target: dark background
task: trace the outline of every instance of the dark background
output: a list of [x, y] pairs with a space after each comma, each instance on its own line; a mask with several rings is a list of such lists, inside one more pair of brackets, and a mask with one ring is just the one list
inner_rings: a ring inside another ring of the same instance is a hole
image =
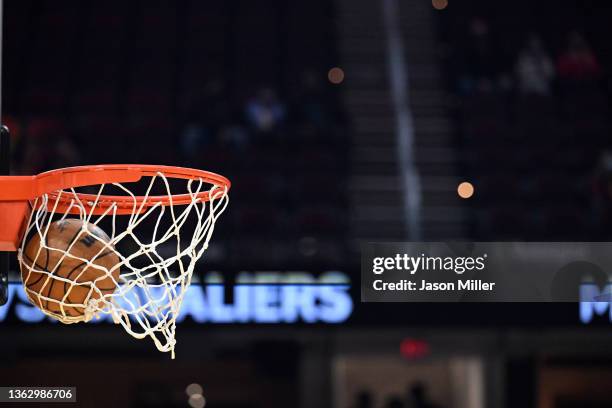
[[[2, 323], [0, 381], [4, 385], [77, 385], [82, 406], [188, 406], [184, 388], [191, 382], [202, 383], [209, 407], [432, 407], [402, 394], [400, 405], [381, 390], [364, 388], [376, 401], [350, 394], [339, 406], [334, 365], [338, 357], [391, 356], [407, 366], [475, 354], [485, 361], [486, 406], [557, 407], [612, 406], [589, 387], [552, 398], [554, 405], [545, 405], [542, 396], [551, 394], [542, 373], [551, 368], [570, 368], [577, 374], [555, 377], [551, 384], [577, 383], [595, 373], [602, 379], [612, 378], [612, 341], [608, 312], [583, 325], [577, 304], [361, 304], [359, 294], [359, 243], [363, 241], [399, 241], [414, 238], [401, 211], [403, 198], [413, 193], [398, 187], [402, 156], [397, 149], [386, 21], [382, 12], [385, 2], [303, 1], [95, 1], [5, 0], [3, 17], [2, 120], [12, 129], [14, 174], [29, 174], [72, 165], [108, 163], [145, 163], [195, 167], [220, 173], [232, 179], [231, 204], [218, 223], [208, 257], [197, 272], [221, 271], [229, 282], [241, 271], [340, 271], [350, 276], [354, 311], [348, 321], [338, 325], [296, 323], [292, 325], [199, 325], [188, 321], [178, 327], [177, 361], [157, 352], [149, 341], [135, 341], [113, 326], [28, 325], [9, 319]], [[609, 157], [612, 46], [609, 42], [611, 7], [602, 1], [522, 1], [509, 3], [422, 1], [418, 5], [401, 2], [396, 12], [404, 48], [416, 147], [415, 162], [423, 184], [422, 240], [491, 240], [605, 241], [611, 237], [612, 169]], [[431, 351], [424, 356], [402, 355], [399, 347], [408, 338], [424, 342]], [[476, 195], [464, 201], [455, 192], [460, 181], [472, 182]], [[367, 176], [389, 181], [394, 186], [375, 192], [366, 189]], [[537, 62], [525, 47], [534, 35], [541, 41]], [[339, 81], [329, 70], [339, 66], [346, 77]], [[542, 74], [540, 64], [550, 63], [550, 74]], [[364, 383], [375, 374], [363, 372]]]

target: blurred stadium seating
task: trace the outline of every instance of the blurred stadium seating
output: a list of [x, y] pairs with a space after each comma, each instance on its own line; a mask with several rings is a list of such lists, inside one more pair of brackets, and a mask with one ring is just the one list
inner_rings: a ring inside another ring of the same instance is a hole
[[[225, 174], [236, 183], [231, 197], [242, 205], [228, 213], [215, 244], [228, 249], [265, 239], [280, 252], [269, 261], [267, 251], [250, 251], [248, 256], [238, 258], [243, 267], [254, 266], [281, 267], [291, 260], [305, 257], [297, 250], [300, 239], [311, 236], [336, 253], [344, 251], [347, 232], [346, 209], [347, 149], [344, 119], [337, 95], [321, 84], [328, 67], [333, 66], [336, 56], [330, 4], [323, 1], [288, 3], [271, 1], [268, 8], [246, 1], [229, 2], [111, 1], [86, 3], [78, 1], [25, 0], [6, 4], [5, 72], [4, 113], [24, 130], [19, 138], [17, 171], [26, 174], [68, 165], [137, 162], [193, 166]], [[288, 112], [273, 133], [260, 134], [248, 124], [244, 108], [261, 89], [271, 89]], [[197, 126], [200, 140], [186, 149], [181, 148], [189, 126]], [[243, 133], [239, 147], [224, 135], [235, 129]], [[305, 16], [322, 23], [313, 31]]]
[[[472, 237], [478, 239], [573, 240], [611, 237], [597, 220], [593, 188], [601, 154], [611, 148], [609, 68], [612, 61], [612, 50], [604, 35], [607, 25], [604, 15], [609, 15], [609, 8], [592, 13], [595, 4], [591, 2], [539, 2], [518, 7], [514, 4], [494, 5], [478, 1], [460, 7], [450, 7], [439, 15], [439, 36], [446, 68], [448, 85], [455, 95], [453, 114], [456, 122], [456, 143], [460, 152], [462, 169], [467, 180], [474, 180], [478, 197], [471, 201]], [[604, 69], [603, 73], [579, 80], [564, 77], [561, 72], [557, 72], [552, 82], [551, 91], [546, 94], [530, 94], [519, 91], [515, 74], [517, 57], [531, 34], [543, 39], [544, 48], [556, 65], [567, 47], [568, 34], [576, 30], [583, 32]]]

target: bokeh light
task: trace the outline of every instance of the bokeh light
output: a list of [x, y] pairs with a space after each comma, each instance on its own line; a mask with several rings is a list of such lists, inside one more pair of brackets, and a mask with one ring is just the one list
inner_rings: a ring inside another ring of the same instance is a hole
[[191, 396], [195, 394], [199, 394], [202, 395], [203, 393], [203, 389], [201, 385], [196, 383], [191, 383], [193, 384], [189, 384], [186, 388], [185, 391], [188, 396]]
[[459, 184], [457, 189], [458, 195], [462, 198], [466, 199], [472, 197], [474, 193], [474, 187], [471, 183], [467, 182], [463, 182]]
[[448, 0], [432, 0], [432, 4], [435, 9], [438, 10], [444, 10], [448, 5]]
[[206, 399], [200, 394], [194, 394], [189, 397], [188, 404], [193, 408], [204, 408], [206, 404]]
[[337, 67], [334, 67], [329, 70], [328, 74], [328, 78], [331, 83], [335, 84], [339, 84], [343, 82], [345, 76], [344, 72], [341, 68]]

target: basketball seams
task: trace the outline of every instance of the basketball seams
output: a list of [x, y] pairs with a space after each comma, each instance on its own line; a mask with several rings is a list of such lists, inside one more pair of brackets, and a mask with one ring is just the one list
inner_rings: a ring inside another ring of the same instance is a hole
[[[46, 244], [45, 246], [46, 256], [47, 256], [45, 264], [45, 270], [48, 270], [50, 255], [49, 248]], [[40, 239], [39, 241], [39, 246], [40, 244]]]
[[[80, 268], [87, 264], [87, 262], [81, 262], [81, 263], [77, 265], [66, 275], [66, 279], [70, 279], [75, 272]], [[108, 251], [106, 252], [101, 254], [93, 259], [92, 262], [97, 261], [109, 255], [114, 253], [114, 251]], [[115, 289], [116, 288], [103, 288], [94, 283], [94, 286], [98, 288], [101, 291], [111, 291]], [[71, 283], [69, 282], [64, 282], [64, 292], [68, 291], [67, 285]], [[66, 299], [70, 300], [70, 293]]]
[[[82, 231], [81, 228], [77, 228], [76, 232], [68, 243], [64, 251], [68, 250], [78, 237]], [[48, 306], [50, 295], [57, 280], [54, 278], [47, 292], [47, 298], [45, 307], [48, 309]], [[60, 270], [63, 264], [63, 259], [58, 263], [60, 264], [55, 265], [54, 270], [51, 274], [54, 275], [56, 270]], [[47, 253], [49, 253], [49, 246], [46, 245]], [[47, 258], [47, 264], [49, 259], [49, 255]], [[62, 311], [62, 308], [60, 304], [60, 311]], [[47, 236], [49, 233], [47, 231]], [[62, 221], [65, 222], [65, 220]]]
[[[35, 303], [37, 303], [38, 307], [42, 308], [42, 300], [40, 296], [45, 296], [40, 293], [40, 291], [30, 290], [36, 294], [36, 298]], [[41, 275], [35, 282], [29, 285], [27, 285], [25, 281], [24, 284], [26, 288], [26, 289], [30, 289], [30, 287], [39, 282], [43, 277], [43, 276], [48, 274], [46, 274], [42, 272], [36, 272]], [[29, 261], [30, 262], [30, 266], [27, 265], [25, 266], [31, 269], [34, 266], [36, 266], [42, 270], [45, 270], [39, 266], [37, 263], [33, 263], [31, 259], [26, 255], [24, 254]], [[26, 290], [26, 294], [31, 300], [30, 291]], [[25, 264], [25, 262], [21, 262]]]
[[[78, 302], [71, 299], [71, 293], [75, 287], [82, 288], [82, 286], [73, 284], [70, 282], [65, 282], [64, 280], [63, 285], [64, 293], [68, 293], [66, 300], [71, 304], [77, 304]], [[82, 272], [81, 268], [89, 262], [82, 262], [74, 267], [67, 275], [63, 276], [64, 278], [69, 280], [75, 272]], [[84, 314], [82, 310], [79, 310], [84, 307], [76, 306], [69, 306], [64, 310], [70, 311], [73, 309], [81, 312], [77, 315], [73, 315], [69, 313], [70, 316], [79, 316]], [[96, 261], [114, 253], [114, 251], [107, 251], [95, 257], [92, 262]], [[82, 304], [85, 305], [85, 301], [86, 301], [90, 298], [93, 287], [89, 286], [88, 294], [84, 297]], [[101, 287], [94, 283], [94, 286], [101, 291], [113, 291], [116, 287], [109, 288], [105, 288]], [[58, 299], [58, 303], [63, 302], [64, 297], [62, 295], [62, 299]], [[59, 281], [59, 279], [54, 279], [54, 281]], [[67, 286], [70, 284], [70, 287]]]
[[[48, 246], [44, 245], [45, 252], [46, 254], [45, 265], [44, 267], [40, 265], [36, 262], [27, 254], [28, 244], [23, 252], [23, 256], [28, 259], [31, 265], [29, 267], [31, 273], [31, 268], [35, 266], [39, 269], [46, 272], [50, 273], [52, 275], [53, 273], [48, 270], [50, 255]], [[46, 276], [48, 277], [50, 275], [40, 272], [36, 272], [41, 275], [37, 280], [33, 282], [29, 285], [26, 285], [28, 288], [33, 285], [37, 283]], [[38, 245], [40, 246], [41, 240], [39, 237]]]
[[[38, 263], [33, 261], [26, 253], [23, 253], [23, 255], [28, 262], [31, 264], [27, 267], [31, 269], [30, 270], [34, 267], [38, 268], [40, 270], [45, 272], [49, 272], [46, 267], [41, 267]], [[45, 273], [41, 272], [38, 272], [34, 271], [40, 275], [40, 277], [33, 282], [29, 284], [26, 284], [26, 287], [30, 287], [38, 283], [45, 276], [49, 276]]]
[[[24, 250], [23, 267], [30, 269], [30, 273], [34, 267], [41, 270], [40, 275], [36, 280], [32, 281], [28, 279], [31, 275], [29, 273], [26, 278], [25, 287], [31, 291], [35, 292], [38, 302], [34, 302], [37, 306], [51, 313], [74, 317], [84, 316], [84, 307], [70, 306], [63, 305], [64, 298], [70, 303], [79, 303], [70, 298], [77, 293], [70, 293], [75, 286], [81, 287], [81, 285], [74, 285], [68, 286], [71, 282], [63, 281], [63, 293], [61, 297], [55, 296], [54, 289], [57, 288], [56, 283], [61, 280], [70, 279], [78, 272], [85, 273], [86, 278], [88, 273], [87, 269], [83, 270], [83, 266], [91, 262], [95, 262], [106, 257], [111, 254], [118, 255], [112, 248], [93, 256], [90, 261], [82, 261], [76, 265], [66, 274], [61, 272], [65, 267], [66, 255], [71, 257], [73, 261], [77, 257], [72, 255], [70, 250], [72, 245], [85, 233], [93, 235], [99, 244], [101, 237], [107, 237], [106, 233], [98, 227], [91, 224], [99, 230], [94, 233], [90, 228], [84, 229], [81, 227], [84, 221], [76, 220], [68, 225], [75, 225], [78, 229], [72, 236], [63, 250], [64, 252], [60, 257], [61, 261], [54, 265], [53, 272], [48, 269], [53, 263], [50, 258], [53, 255], [51, 251], [62, 251], [61, 249], [52, 247], [46, 244], [50, 243], [45, 238], [44, 246], [47, 257], [44, 268], [32, 259], [27, 253], [28, 245], [26, 245], [26, 252]], [[113, 274], [107, 274], [106, 278], [101, 275], [91, 280], [88, 291], [84, 297], [83, 302], [91, 298], [93, 290], [97, 288], [101, 293], [111, 292], [115, 290], [117, 286], [107, 287], [101, 287], [97, 285], [96, 279], [105, 280], [110, 277], [115, 280]], [[43, 278], [43, 275], [47, 275], [47, 279], [53, 280], [46, 288], [47, 282], [44, 282], [39, 290], [31, 289], [40, 283]], [[60, 239], [62, 234], [53, 229], [49, 229], [45, 235], [46, 238], [53, 234], [57, 234], [57, 238]], [[29, 246], [41, 245], [41, 240], [39, 236], [39, 242], [31, 241]], [[64, 224], [63, 228], [58, 227], [59, 232], [63, 232], [67, 228]], [[120, 258], [117, 255], [115, 264], [120, 262]], [[97, 264], [97, 266], [105, 268], [104, 265]], [[45, 297], [44, 306], [41, 297]], [[88, 248], [92, 246], [84, 243]], [[60, 275], [63, 279], [56, 279]], [[81, 225], [76, 225], [79, 221]], [[76, 279], [80, 279], [80, 274]]]
[[[50, 260], [50, 253], [49, 248], [45, 243], [44, 247], [46, 252], [45, 271], [49, 272], [48, 269]], [[39, 245], [40, 245], [42, 238], [42, 236], [39, 240]], [[45, 283], [43, 283], [43, 285], [41, 289], [44, 289], [45, 285]], [[48, 280], [50, 275], [46, 274], [47, 276], [47, 280]], [[51, 272], [50, 271], [51, 275], [53, 275], [53, 272]], [[48, 294], [50, 293], [50, 289], [47, 293]], [[42, 295], [47, 297], [49, 296], [47, 295]], [[38, 303], [42, 304], [42, 301]], [[48, 304], [48, 299], [47, 301], [47, 306]], [[40, 295], [40, 290], [39, 293]]]

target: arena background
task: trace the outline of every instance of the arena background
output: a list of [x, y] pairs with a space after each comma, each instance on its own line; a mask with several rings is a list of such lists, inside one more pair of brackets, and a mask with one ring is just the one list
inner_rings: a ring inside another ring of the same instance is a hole
[[[359, 247], [365, 241], [437, 240], [479, 240], [608, 241], [612, 217], [610, 113], [612, 46], [609, 41], [612, 7], [601, 1], [528, 2], [355, 0], [271, 1], [147, 1], [5, 0], [3, 17], [2, 120], [12, 130], [14, 174], [31, 174], [64, 166], [105, 163], [149, 163], [196, 167], [224, 174], [233, 181], [230, 207], [219, 222], [212, 245], [197, 270], [199, 280], [178, 330], [177, 359], [156, 351], [150, 341], [136, 341], [109, 323], [63, 326], [41, 318], [12, 287], [10, 304], [0, 309], [1, 385], [74, 385], [81, 406], [259, 408], [564, 407], [612, 407], [609, 390], [612, 379], [612, 308], [590, 304], [361, 304], [359, 293]], [[269, 304], [257, 304], [254, 285], [236, 285], [245, 275], [276, 284]], [[473, 197], [461, 198], [456, 188], [464, 181], [474, 185]], [[187, 385], [200, 383], [202, 398], [189, 398]], [[316, 284], [297, 288], [282, 284], [292, 279]]]

